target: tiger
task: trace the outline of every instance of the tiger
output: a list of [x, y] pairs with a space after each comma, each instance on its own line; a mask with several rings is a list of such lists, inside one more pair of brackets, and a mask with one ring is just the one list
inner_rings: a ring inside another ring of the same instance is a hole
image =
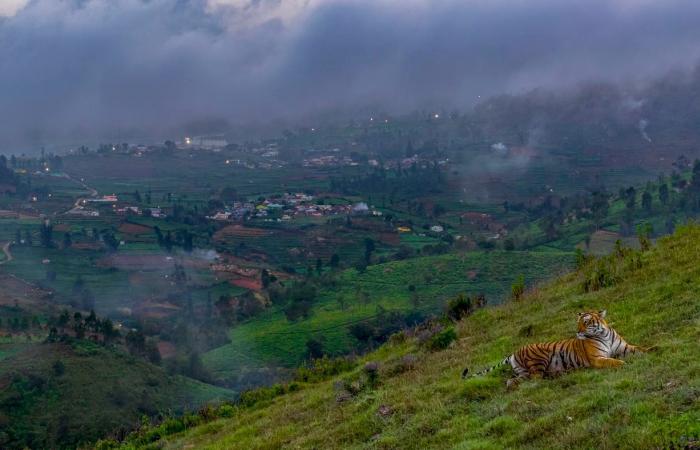
[[[612, 328], [608, 324], [605, 319], [607, 313], [605, 309], [595, 312], [588, 312], [578, 313], [577, 321], [578, 331], [575, 338], [553, 342], [530, 344], [523, 347], [507, 357], [497, 364], [471, 376], [480, 376], [505, 365], [511, 365], [515, 376], [507, 381], [507, 388], [511, 389], [517, 387], [520, 382], [529, 378], [540, 378], [546, 376], [555, 376], [567, 371], [584, 367], [605, 368], [613, 368], [622, 366], [625, 362], [617, 358], [640, 352], [645, 352], [649, 349], [629, 344]], [[469, 369], [465, 368], [462, 373], [462, 378], [469, 378]]]

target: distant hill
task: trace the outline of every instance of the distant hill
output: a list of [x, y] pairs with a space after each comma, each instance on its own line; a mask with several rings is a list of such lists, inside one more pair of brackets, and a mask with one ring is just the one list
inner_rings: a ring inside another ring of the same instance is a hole
[[[700, 225], [685, 226], [646, 252], [625, 249], [603, 260], [596, 260], [548, 285], [527, 293], [520, 301], [478, 310], [455, 326], [457, 340], [440, 352], [441, 345], [425, 345], [425, 331], [399, 337], [359, 361], [355, 368], [324, 381], [280, 386], [248, 395], [240, 406], [217, 409], [188, 422], [202, 424], [189, 429], [181, 420], [145, 429], [122, 445], [126, 448], [195, 448], [199, 449], [302, 448], [448, 448], [471, 449], [535, 448], [697, 448], [700, 443], [700, 277]], [[574, 336], [577, 312], [607, 308], [610, 323], [631, 343], [656, 347], [654, 352], [630, 357], [622, 368], [613, 370], [581, 370], [551, 379], [524, 382], [516, 392], [506, 391], [504, 371], [493, 371], [489, 376], [461, 380], [460, 373], [465, 366], [478, 369], [492, 365], [525, 343], [563, 339]], [[598, 280], [604, 287], [585, 293], [584, 281]], [[441, 332], [439, 341], [449, 344], [449, 332]]]

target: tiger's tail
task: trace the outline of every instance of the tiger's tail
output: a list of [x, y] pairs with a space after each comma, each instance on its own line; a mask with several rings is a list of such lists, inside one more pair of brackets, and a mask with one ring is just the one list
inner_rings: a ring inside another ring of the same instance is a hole
[[465, 368], [462, 373], [462, 378], [464, 379], [472, 377], [481, 376], [486, 374], [506, 364], [511, 365], [511, 357], [514, 355], [510, 355], [495, 365], [485, 369], [481, 371], [471, 375], [469, 375], [469, 367]]

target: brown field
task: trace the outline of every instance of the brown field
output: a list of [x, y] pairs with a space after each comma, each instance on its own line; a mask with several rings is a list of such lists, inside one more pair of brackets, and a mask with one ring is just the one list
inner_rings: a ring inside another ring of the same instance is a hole
[[144, 318], [162, 319], [170, 316], [181, 309], [177, 306], [168, 302], [162, 302], [158, 303], [146, 302], [136, 307], [133, 311], [134, 315]]
[[59, 232], [69, 232], [71, 229], [70, 225], [65, 223], [59, 223], [61, 224], [56, 224], [53, 228], [54, 231]]
[[137, 270], [148, 271], [169, 270], [177, 264], [181, 264], [186, 268], [196, 268], [203, 269], [208, 267], [207, 261], [190, 257], [172, 256], [161, 254], [112, 254], [104, 257], [96, 263], [103, 267], [114, 267], [121, 270], [128, 270], [133, 271]]
[[166, 341], [158, 341], [157, 347], [162, 358], [166, 359], [175, 356], [177, 352], [176, 346], [170, 342]]
[[113, 254], [104, 257], [98, 261], [98, 265], [105, 267], [114, 267], [121, 270], [159, 270], [173, 268], [176, 262], [175, 258], [157, 254]]
[[0, 273], [0, 305], [5, 306], [14, 306], [15, 304], [25, 307], [35, 307], [48, 306], [52, 295], [51, 291], [45, 290], [24, 281], [12, 275]]
[[246, 227], [242, 225], [234, 224], [236, 225], [230, 225], [216, 232], [213, 236], [215, 240], [224, 240], [229, 237], [244, 237], [257, 238], [271, 235], [273, 232], [258, 228]]
[[99, 243], [95, 242], [77, 242], [79, 243], [74, 243], [72, 244], [72, 248], [76, 249], [85, 250], [100, 250], [102, 247]]
[[124, 222], [119, 226], [118, 230], [120, 233], [137, 235], [140, 234], [149, 234], [153, 232], [152, 228], [144, 225], [130, 223], [128, 222]]
[[228, 280], [230, 284], [240, 287], [255, 291], [261, 290], [262, 288], [261, 282], [258, 280], [247, 278], [237, 278]]
[[380, 233], [378, 237], [380, 242], [386, 245], [395, 246], [400, 246], [400, 238], [399, 234], [394, 232], [390, 233], [386, 232], [384, 233]]

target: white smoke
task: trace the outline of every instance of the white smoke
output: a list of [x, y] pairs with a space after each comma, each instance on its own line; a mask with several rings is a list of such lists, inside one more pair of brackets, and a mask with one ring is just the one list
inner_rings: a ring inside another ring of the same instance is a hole
[[207, 250], [199, 249], [194, 249], [191, 256], [201, 259], [205, 260], [209, 262], [213, 262], [219, 259], [220, 255], [216, 251], [211, 249]]
[[500, 142], [499, 142], [492, 145], [491, 148], [494, 152], [500, 156], [504, 156], [508, 153], [508, 148], [504, 143]]
[[641, 119], [638, 124], [638, 128], [643, 138], [647, 141], [651, 143], [652, 141], [648, 134], [646, 130], [650, 122], [646, 119]]

